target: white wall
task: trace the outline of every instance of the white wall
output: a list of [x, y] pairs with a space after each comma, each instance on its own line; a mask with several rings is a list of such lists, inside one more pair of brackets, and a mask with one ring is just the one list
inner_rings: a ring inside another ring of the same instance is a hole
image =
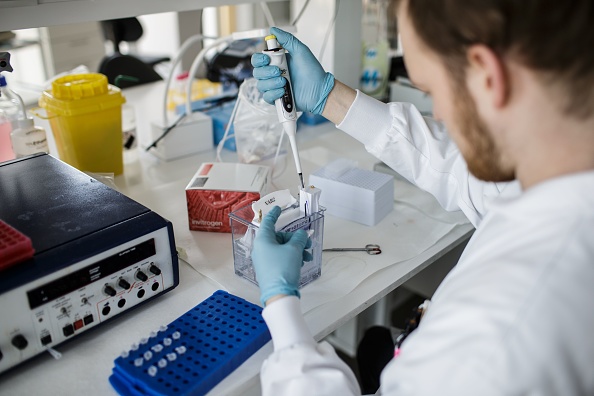
[[[297, 24], [297, 31], [296, 36], [310, 48], [315, 56], [321, 59], [321, 63], [325, 70], [331, 72], [341, 81], [354, 88], [359, 87], [359, 82], [361, 66], [361, 15], [362, 5], [361, 0], [311, 0]], [[294, 19], [301, 10], [307, 0], [292, 0], [291, 5], [291, 14]], [[329, 34], [326, 46], [322, 52], [323, 42], [329, 30]], [[338, 9], [338, 13], [334, 25], [331, 24]]]
[[173, 58], [180, 46], [178, 31], [178, 22], [176, 13], [172, 12], [139, 16], [138, 18], [142, 25], [144, 33], [142, 37], [137, 44], [137, 49], [139, 53], [150, 55], [167, 55]]
[[[3, 74], [6, 78], [9, 85], [13, 87], [21, 82], [26, 82], [35, 85], [40, 85], [45, 81], [46, 77], [43, 66], [41, 48], [39, 44], [35, 44], [16, 49], [12, 49], [8, 51], [11, 55], [11, 64], [14, 70], [12, 73], [4, 72]], [[35, 41], [39, 40], [39, 34], [38, 29], [25, 29], [16, 31], [16, 38]]]

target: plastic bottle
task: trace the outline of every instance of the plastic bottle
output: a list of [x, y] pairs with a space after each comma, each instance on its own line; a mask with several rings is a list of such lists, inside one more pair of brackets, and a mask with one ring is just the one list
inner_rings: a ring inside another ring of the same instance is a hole
[[168, 111], [175, 112], [177, 106], [185, 103], [186, 89], [189, 73], [187, 72], [183, 72], [176, 76], [169, 93], [167, 107]]
[[10, 120], [4, 111], [0, 108], [0, 162], [1, 162], [16, 158], [12, 148], [10, 135], [12, 130], [12, 126]]
[[17, 158], [23, 157], [29, 155], [42, 152], [49, 153], [49, 151], [45, 129], [36, 125], [35, 127], [33, 118], [18, 119], [18, 127], [12, 130], [10, 136], [12, 144], [13, 150]]
[[383, 100], [387, 98], [387, 90], [390, 64], [387, 22], [387, 10], [388, 4], [386, 0], [364, 0], [363, 4], [362, 31], [362, 65], [361, 90], [365, 93], [377, 99]]
[[6, 76], [0, 75], [0, 109], [2, 109], [10, 120], [12, 124], [12, 129], [18, 128], [18, 119], [25, 119], [26, 117], [24, 104], [20, 96], [7, 86]]
[[136, 148], [137, 148], [136, 119], [134, 107], [128, 104], [122, 104], [122, 121], [123, 143], [123, 149], [124, 163], [129, 163], [138, 159]]

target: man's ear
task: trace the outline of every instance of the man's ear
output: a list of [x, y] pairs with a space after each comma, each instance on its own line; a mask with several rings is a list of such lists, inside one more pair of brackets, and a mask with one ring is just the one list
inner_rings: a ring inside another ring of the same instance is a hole
[[467, 51], [468, 69], [467, 76], [469, 76], [474, 87], [468, 87], [476, 94], [480, 92], [481, 98], [489, 101], [494, 107], [499, 108], [505, 105], [509, 97], [510, 86], [508, 77], [505, 66], [502, 60], [493, 50], [486, 46], [481, 44], [477, 44], [471, 46]]

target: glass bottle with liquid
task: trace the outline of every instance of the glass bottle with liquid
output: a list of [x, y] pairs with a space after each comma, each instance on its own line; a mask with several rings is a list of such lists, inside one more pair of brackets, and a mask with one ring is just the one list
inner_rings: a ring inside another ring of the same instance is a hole
[[368, 95], [380, 100], [387, 100], [388, 92], [388, 81], [390, 65], [387, 17], [388, 0], [363, 0], [362, 31], [362, 63], [361, 90]]
[[24, 104], [19, 95], [9, 88], [6, 79], [4, 75], [0, 75], [0, 158], [0, 162], [16, 158], [12, 147], [11, 138], [11, 132], [18, 127], [18, 118], [25, 118], [25, 109]]
[[2, 109], [10, 120], [12, 124], [12, 129], [18, 128], [18, 119], [22, 119], [26, 118], [24, 104], [20, 96], [10, 88], [8, 86], [5, 76], [0, 75], [0, 109]]
[[10, 160], [16, 158], [12, 148], [11, 139], [10, 135], [12, 130], [12, 125], [11, 121], [4, 111], [0, 107], [0, 162]]

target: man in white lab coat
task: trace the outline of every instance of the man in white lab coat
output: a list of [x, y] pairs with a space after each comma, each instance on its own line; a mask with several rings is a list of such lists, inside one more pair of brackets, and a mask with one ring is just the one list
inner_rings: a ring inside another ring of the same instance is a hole
[[[589, 0], [562, 1], [528, 0], [400, 0], [397, 17], [409, 74], [415, 85], [433, 95], [435, 120], [423, 117], [413, 106], [402, 103], [383, 104], [343, 85], [325, 72], [306, 46], [286, 32], [271, 29], [290, 54], [289, 65], [298, 108], [320, 114], [363, 143], [366, 149], [422, 188], [432, 193], [447, 210], [462, 210], [477, 228], [459, 262], [439, 286], [418, 328], [405, 340], [398, 354], [383, 370], [379, 393], [387, 395], [594, 395], [594, 114], [594, 4]], [[307, 238], [306, 233], [274, 234], [278, 209], [266, 216], [252, 253], [264, 305], [263, 315], [273, 337], [274, 351], [261, 368], [263, 395], [352, 395], [360, 392], [355, 376], [327, 343], [317, 344], [308, 332], [299, 307], [298, 277]], [[283, 84], [278, 67], [270, 66], [266, 55], [253, 55], [254, 74], [267, 102], [281, 97]]]

